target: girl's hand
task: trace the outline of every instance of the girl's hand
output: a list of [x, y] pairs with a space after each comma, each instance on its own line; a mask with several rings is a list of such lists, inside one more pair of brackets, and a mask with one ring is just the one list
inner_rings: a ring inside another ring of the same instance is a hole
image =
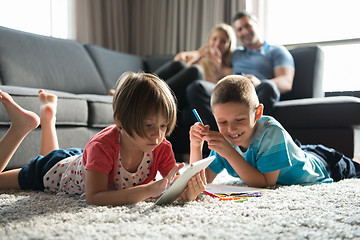
[[205, 57], [209, 57], [211, 55], [210, 51], [210, 47], [208, 45], [204, 45], [198, 49], [194, 51], [191, 51], [191, 56], [187, 56], [186, 62], [187, 66], [191, 66], [195, 64], [199, 64], [201, 59]]
[[175, 165], [163, 179], [153, 182], [148, 183], [148, 190], [151, 198], [152, 197], [157, 197], [161, 195], [166, 189], [170, 187], [170, 186], [174, 180], [176, 175], [181, 168], [185, 166], [185, 165], [186, 164], [182, 163], [178, 165]]
[[204, 140], [208, 142], [208, 148], [211, 150], [213, 150], [220, 154], [221, 156], [226, 158], [231, 152], [236, 151], [229, 143], [226, 139], [220, 132], [212, 131], [207, 131], [206, 135], [203, 138]]
[[209, 48], [209, 59], [217, 69], [220, 69], [221, 68], [222, 60], [222, 55], [219, 49], [217, 48]]
[[181, 52], [177, 54], [174, 58], [175, 61], [184, 61], [188, 67], [194, 64], [198, 63], [198, 62], [202, 57], [200, 55], [198, 50], [194, 50], [196, 51], [191, 51]]
[[165, 191], [168, 184], [168, 179], [166, 178], [164, 178], [160, 180], [154, 182], [154, 181], [148, 183], [147, 186], [148, 193], [149, 197], [157, 197], [159, 196]]
[[198, 64], [202, 57], [200, 53], [198, 52], [200, 51], [193, 51], [191, 55], [187, 56], [187, 58], [185, 62], [188, 67], [194, 65], [194, 64]]
[[182, 61], [186, 62], [186, 61], [188, 57], [188, 52], [179, 52], [174, 58], [175, 61]]
[[196, 199], [198, 195], [202, 193], [205, 189], [207, 183], [205, 174], [205, 170], [201, 170], [201, 171], [191, 178], [188, 183], [187, 187], [181, 195], [181, 199], [182, 198], [187, 201], [192, 201]]
[[207, 45], [204, 45], [197, 50], [197, 51], [199, 55], [199, 57], [206, 57], [211, 55], [210, 50], [211, 47]]
[[211, 48], [210, 53], [209, 60], [212, 65], [213, 65], [214, 73], [213, 72], [214, 76], [212, 77], [216, 78], [214, 80], [215, 83], [223, 77], [224, 77], [222, 69], [223, 65], [222, 59], [222, 55], [219, 49], [215, 48]]
[[191, 127], [189, 132], [190, 138], [190, 144], [193, 146], [200, 147], [202, 146], [204, 141], [203, 138], [205, 135], [209, 130], [210, 126], [208, 125], [204, 126], [202, 123], [198, 122], [197, 122], [192, 126]]
[[165, 177], [168, 181], [168, 184], [166, 188], [169, 188], [173, 182], [177, 177], [175, 176], [178, 176], [179, 170], [185, 166], [185, 163], [180, 163], [182, 164], [176, 165], [174, 166]]

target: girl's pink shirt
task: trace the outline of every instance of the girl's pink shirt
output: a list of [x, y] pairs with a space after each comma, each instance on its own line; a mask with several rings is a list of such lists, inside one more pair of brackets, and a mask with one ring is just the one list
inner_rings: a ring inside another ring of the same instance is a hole
[[[93, 136], [84, 148], [83, 157], [83, 162], [87, 170], [103, 173], [108, 175], [108, 185], [115, 187], [114, 179], [115, 173], [117, 167], [117, 163], [120, 151], [119, 135], [120, 133], [115, 124], [106, 128]], [[159, 146], [154, 149], [153, 154], [153, 163], [151, 167], [149, 177], [141, 184], [145, 184], [155, 179], [158, 170], [162, 176], [166, 176], [169, 171], [174, 167], [176, 163], [171, 143], [165, 139]]]

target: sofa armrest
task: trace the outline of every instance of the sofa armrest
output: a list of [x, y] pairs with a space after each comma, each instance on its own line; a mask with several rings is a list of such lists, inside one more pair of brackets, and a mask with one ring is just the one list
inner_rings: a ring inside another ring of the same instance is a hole
[[360, 125], [360, 98], [348, 96], [337, 96], [335, 97], [311, 98], [283, 101], [277, 102], [275, 105], [274, 117], [286, 128], [320, 128], [351, 127], [355, 125]]

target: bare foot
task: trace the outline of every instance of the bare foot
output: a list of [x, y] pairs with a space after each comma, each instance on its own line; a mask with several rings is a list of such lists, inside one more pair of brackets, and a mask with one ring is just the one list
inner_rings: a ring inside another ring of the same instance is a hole
[[110, 89], [108, 93], [109, 96], [114, 96], [115, 93], [115, 89]]
[[11, 126], [14, 130], [19, 131], [21, 131], [21, 134], [26, 134], [38, 127], [39, 123], [39, 116], [33, 112], [24, 109], [15, 102], [11, 96], [7, 93], [0, 90], [0, 101], [4, 106], [11, 120]]
[[57, 101], [57, 96], [53, 94], [45, 92], [43, 89], [40, 89], [38, 93], [39, 98], [40, 102], [40, 117], [41, 125], [48, 124], [46, 123], [51, 124], [55, 123], [56, 119]]

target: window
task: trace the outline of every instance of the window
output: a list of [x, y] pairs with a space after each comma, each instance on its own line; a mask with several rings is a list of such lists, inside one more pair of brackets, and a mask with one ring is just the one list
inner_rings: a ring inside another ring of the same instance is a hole
[[356, 26], [360, 21], [360, 14], [358, 14], [360, 7], [360, 1], [356, 0], [294, 0], [290, 1], [286, 0], [267, 0], [266, 5], [265, 37], [270, 43], [284, 44], [313, 43], [321, 46], [324, 51], [325, 58], [324, 67], [324, 89], [326, 92], [335, 91], [360, 91], [360, 81], [358, 72], [360, 56], [360, 28]]
[[324, 51], [325, 58], [323, 79], [324, 83], [324, 90], [329, 92], [334, 91], [360, 91], [360, 77], [359, 73], [360, 61], [360, 43], [356, 44], [337, 45], [331, 46], [323, 46], [322, 48]]
[[33, 1], [25, 0], [0, 0], [0, 25], [5, 27], [43, 35], [64, 38], [68, 37], [68, 0], [31, 0]]

